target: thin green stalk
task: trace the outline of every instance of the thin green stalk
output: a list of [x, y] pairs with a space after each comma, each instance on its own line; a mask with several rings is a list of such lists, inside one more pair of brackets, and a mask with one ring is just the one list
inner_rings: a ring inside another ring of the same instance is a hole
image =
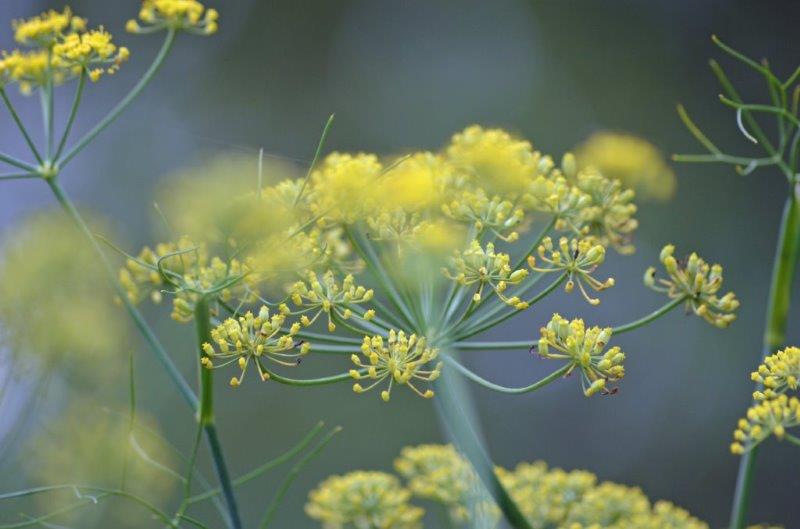
[[0, 175], [0, 181], [5, 180], [11, 180], [30, 179], [39, 178], [40, 176], [36, 174], [30, 173], [10, 173], [8, 174], [4, 174]]
[[335, 114], [331, 114], [328, 119], [325, 125], [313, 157], [311, 164], [310, 164], [300, 189], [292, 205], [296, 206], [299, 202], [306, 188], [312, 173], [316, 166], [329, 131], [334, 120]]
[[37, 168], [29, 164], [10, 155], [4, 153], [0, 153], [0, 161], [1, 161], [30, 173], [37, 173]]
[[442, 358], [445, 363], [459, 371], [463, 375], [474, 382], [488, 389], [499, 392], [509, 394], [522, 394], [532, 392], [542, 388], [564, 376], [569, 372], [573, 365], [568, 363], [545, 377], [527, 386], [519, 387], [506, 387], [486, 380], [464, 366], [459, 362], [447, 355], [443, 355]]
[[[331, 376], [312, 379], [293, 379], [279, 375], [265, 368], [264, 371], [269, 374], [271, 380], [287, 385], [302, 386], [310, 386], [327, 385], [353, 379], [349, 372]], [[366, 368], [358, 370], [361, 375], [366, 374], [367, 369]]]
[[26, 128], [17, 113], [4, 88], [0, 88], [0, 96], [3, 100], [12, 117], [34, 156], [40, 165], [44, 162], [39, 152], [31, 138]]
[[535, 342], [528, 340], [522, 340], [524, 341], [480, 342], [455, 342], [452, 346], [459, 350], [482, 350], [489, 351], [523, 349], [530, 349]]
[[[213, 370], [202, 367], [198, 359], [198, 365], [200, 384], [200, 404], [198, 420], [205, 431], [215, 469], [225, 500], [232, 529], [241, 529], [242, 525], [233, 489], [220, 443], [218, 437], [214, 422], [213, 377]], [[200, 358], [204, 355], [202, 344], [212, 342], [211, 333], [211, 319], [208, 298], [203, 296], [195, 303], [194, 316], [198, 340], [197, 347]]]
[[[800, 244], [800, 212], [794, 190], [790, 188], [790, 194], [785, 204], [773, 266], [763, 341], [762, 358], [773, 353], [785, 343], [792, 284], [798, 257], [798, 248]], [[754, 468], [759, 447], [755, 447], [741, 457], [738, 472], [731, 515], [730, 529], [743, 529], [746, 525], [747, 512], [752, 486]]]
[[120, 300], [137, 328], [173, 381], [184, 399], [193, 409], [197, 409], [199, 403], [197, 397], [169, 356], [167, 352], [145, 320], [142, 314], [130, 300], [127, 294], [118, 281], [114, 269], [99, 244], [96, 238], [83, 219], [66, 193], [55, 179], [46, 179], [56, 199], [68, 215], [87, 238], [100, 259], [107, 273], [108, 277]]
[[623, 325], [617, 326], [612, 329], [613, 334], [615, 335], [631, 331], [641, 327], [653, 321], [666, 314], [687, 300], [688, 296], [682, 296], [677, 298], [676, 298], [653, 312], [643, 317]]
[[86, 71], [84, 67], [81, 72], [68, 119], [63, 133], [55, 154], [54, 159], [58, 160], [66, 144], [66, 142], [73, 126], [82, 97], [86, 81]]
[[155, 59], [143, 76], [125, 97], [93, 128], [87, 133], [57, 161], [62, 169], [75, 156], [81, 151], [99, 134], [115, 120], [131, 103], [142, 91], [148, 84], [161, 67], [169, 52], [174, 42], [176, 34], [176, 29], [170, 28], [167, 32], [164, 42]]
[[323, 437], [317, 445], [307, 454], [294, 465], [287, 474], [273, 498], [268, 506], [260, 525], [260, 529], [266, 529], [271, 522], [289, 488], [305, 466], [317, 456], [333, 438], [337, 434], [343, 429], [340, 427], [336, 427]]

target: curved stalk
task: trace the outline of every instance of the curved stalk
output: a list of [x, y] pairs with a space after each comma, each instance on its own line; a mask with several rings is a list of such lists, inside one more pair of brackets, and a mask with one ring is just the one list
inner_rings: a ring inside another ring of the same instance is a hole
[[[763, 341], [762, 359], [773, 353], [785, 343], [792, 284], [798, 257], [798, 248], [800, 244], [800, 209], [793, 189], [790, 189], [790, 195], [787, 199], [782, 217], [777, 248], [774, 260]], [[754, 469], [759, 447], [755, 447], [740, 458], [729, 529], [743, 529], [746, 524], [747, 509], [750, 497]]]
[[143, 76], [125, 97], [99, 122], [72, 147], [69, 149], [62, 159], [56, 160], [62, 168], [81, 151], [99, 134], [113, 122], [132, 102], [142, 91], [148, 84], [161, 67], [169, 52], [174, 42], [176, 34], [176, 29], [170, 28], [167, 32], [164, 42], [155, 59]]
[[496, 384], [481, 377], [461, 364], [457, 361], [446, 355], [442, 357], [445, 363], [456, 369], [463, 375], [474, 382], [488, 389], [499, 392], [509, 394], [522, 394], [532, 392], [537, 390], [564, 376], [569, 372], [573, 365], [568, 363], [545, 377], [530, 385], [522, 387], [508, 387]]
[[[298, 386], [309, 386], [326, 385], [340, 382], [348, 380], [353, 380], [352, 376], [348, 373], [346, 373], [313, 379], [295, 379], [284, 377], [264, 368], [264, 371], [270, 375], [270, 379], [283, 384]], [[358, 370], [361, 375], [366, 374], [367, 368]]]
[[[242, 526], [231, 482], [214, 423], [213, 376], [213, 370], [202, 367], [198, 360], [198, 366], [201, 391], [198, 419], [205, 432], [215, 469], [225, 500], [232, 529], [241, 529]], [[211, 343], [211, 330], [210, 311], [207, 298], [204, 296], [199, 299], [195, 305], [194, 314], [198, 342], [197, 347], [200, 357], [204, 354], [202, 348], [203, 343]]]
[[689, 296], [682, 296], [673, 300], [649, 314], [643, 317], [628, 323], [612, 328], [612, 333], [615, 335], [631, 331], [641, 327], [653, 321], [666, 314], [687, 300]]

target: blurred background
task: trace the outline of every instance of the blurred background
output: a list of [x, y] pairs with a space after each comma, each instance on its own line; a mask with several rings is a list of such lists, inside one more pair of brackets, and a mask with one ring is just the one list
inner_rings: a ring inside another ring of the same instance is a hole
[[[677, 118], [674, 104], [682, 102], [705, 131], [723, 150], [748, 153], [752, 148], [736, 129], [734, 114], [717, 103], [718, 88], [706, 62], [714, 55], [750, 101], [765, 102], [762, 80], [718, 52], [709, 39], [712, 33], [754, 57], [767, 57], [782, 78], [792, 72], [799, 60], [796, 45], [800, 4], [793, 2], [721, 1], [527, 2], [521, 1], [239, 0], [207, 3], [221, 10], [220, 33], [212, 38], [181, 36], [164, 69], [133, 107], [70, 165], [61, 181], [85, 209], [107, 219], [116, 240], [131, 251], [162, 236], [153, 219], [153, 188], [168, 174], [211, 153], [234, 151], [254, 156], [261, 147], [270, 156], [306, 167], [328, 115], [337, 113], [325, 150], [361, 150], [386, 153], [439, 148], [457, 131], [472, 123], [504, 127], [531, 140], [536, 148], [557, 157], [597, 130], [610, 129], [644, 136], [665, 152], [702, 152]], [[728, 452], [732, 429], [750, 402], [750, 372], [757, 364], [772, 255], [785, 189], [784, 179], [773, 170], [742, 177], [726, 166], [677, 164], [678, 191], [669, 203], [640, 203], [637, 252], [629, 258], [612, 254], [603, 268], [618, 280], [599, 308], [591, 308], [577, 296], [555, 295], [543, 310], [526, 313], [485, 338], [530, 340], [553, 311], [584, 317], [590, 323], [614, 324], [629, 321], [661, 305], [663, 298], [641, 286], [641, 275], [667, 241], [676, 244], [680, 255], [696, 249], [709, 260], [725, 264], [725, 283], [743, 301], [738, 322], [724, 332], [677, 311], [646, 329], [618, 338], [627, 355], [627, 376], [614, 397], [585, 399], [572, 380], [526, 396], [499, 395], [473, 387], [490, 451], [499, 465], [542, 459], [554, 466], [589, 469], [604, 479], [640, 486], [653, 499], [673, 500], [717, 528], [726, 524], [738, 459]], [[401, 446], [443, 439], [432, 404], [400, 391], [388, 406], [374, 395], [355, 397], [347, 384], [306, 390], [253, 382], [233, 392], [219, 385], [218, 423], [234, 476], [285, 450], [320, 420], [345, 430], [296, 481], [278, 515], [275, 527], [314, 527], [302, 512], [307, 492], [325, 476], [359, 468], [389, 469]], [[139, 408], [153, 416], [169, 441], [187, 453], [194, 433], [191, 416], [149, 352], [132, 330], [128, 350], [119, 352], [120, 373], [72, 383], [49, 371], [17, 373], [7, 359], [0, 366], [6, 389], [0, 408], [0, 491], [36, 484], [19, 465], [37, 434], [45, 432], [67, 403], [100, 394], [107, 408], [126, 413], [128, 352], [135, 351]], [[131, 47], [131, 59], [116, 76], [89, 87], [75, 130], [84, 132], [111, 107], [138, 78], [156, 53], [161, 38], [125, 34], [121, 27], [139, 8], [135, 1], [72, 0], [72, 9], [113, 32], [119, 43]], [[800, 455], [795, 447], [770, 441], [760, 455], [751, 518], [797, 527], [800, 523], [797, 495]], [[467, 363], [486, 377], [510, 385], [523, 384], [545, 371], [540, 362], [526, 353], [473, 352]], [[5, 182], [0, 193], [0, 227], [9, 234], [26, 215], [54, 205], [42, 182]], [[146, 309], [186, 376], [192, 377], [193, 329], [170, 321], [167, 310]], [[244, 489], [239, 499], [248, 520], [261, 513], [286, 467]], [[62, 2], [4, 0], [0, 5], [0, 21], [26, 17]], [[26, 150], [9, 118], [0, 120], [1, 150], [22, 155]], [[339, 371], [342, 360], [323, 358], [308, 366], [309, 374]], [[14, 96], [26, 117], [34, 120], [38, 100]], [[13, 48], [10, 27], [0, 30], [0, 48]], [[71, 90], [61, 90], [61, 109], [70, 104]], [[800, 340], [797, 326], [789, 324], [792, 341]]]

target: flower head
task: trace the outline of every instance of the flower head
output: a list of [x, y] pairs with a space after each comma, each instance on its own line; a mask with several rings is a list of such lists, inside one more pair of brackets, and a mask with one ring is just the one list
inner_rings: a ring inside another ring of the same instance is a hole
[[596, 238], [599, 243], [605, 246], [611, 246], [622, 254], [630, 254], [635, 250], [630, 241], [634, 232], [638, 226], [638, 222], [634, 217], [638, 207], [632, 202], [634, 195], [634, 191], [623, 187], [619, 180], [609, 180], [599, 172], [590, 168], [578, 171], [575, 177], [575, 183], [576, 187], [591, 198], [576, 213], [571, 221], [581, 234]]
[[528, 256], [528, 263], [532, 270], [542, 273], [559, 272], [568, 274], [565, 289], [568, 293], [572, 291], [576, 282], [585, 299], [592, 305], [598, 305], [600, 300], [589, 296], [585, 288], [584, 283], [594, 290], [599, 292], [613, 286], [615, 282], [613, 278], [609, 278], [602, 282], [591, 276], [597, 267], [604, 262], [605, 254], [605, 248], [591, 239], [569, 239], [561, 236], [556, 249], [550, 237], [545, 237], [537, 249], [541, 264], [537, 265], [536, 257]]
[[508, 286], [520, 283], [527, 277], [528, 273], [526, 269], [512, 270], [510, 263], [510, 258], [508, 254], [495, 251], [495, 245], [489, 241], [484, 248], [478, 240], [473, 240], [468, 248], [451, 259], [448, 267], [443, 270], [445, 276], [463, 286], [477, 285], [477, 290], [473, 297], [473, 303], [481, 302], [483, 288], [488, 285], [505, 303], [514, 307], [519, 310], [527, 308], [528, 304], [516, 296], [508, 297], [504, 293]]
[[175, 242], [158, 243], [153, 250], [146, 245], [136, 257], [129, 258], [118, 274], [118, 279], [125, 290], [130, 301], [138, 303], [148, 296], [155, 303], [160, 303], [163, 298], [161, 290], [169, 287], [174, 281], [190, 271], [206, 266], [208, 259], [205, 245], [197, 245], [189, 237], [181, 237]]
[[95, 82], [104, 74], [114, 74], [119, 68], [121, 63], [127, 60], [129, 56], [129, 50], [124, 47], [118, 48], [112, 41], [112, 35], [102, 29], [68, 34], [53, 47], [53, 54], [63, 62], [63, 66], [77, 72], [88, 71], [90, 79]]
[[780, 440], [787, 436], [787, 429], [800, 425], [800, 401], [795, 397], [790, 398], [785, 395], [780, 395], [775, 398], [754, 404], [746, 413], [746, 417], [739, 420], [737, 428], [734, 432], [734, 440], [730, 447], [732, 454], [742, 454], [747, 452], [773, 434]]
[[657, 279], [654, 266], [645, 271], [645, 284], [652, 289], [667, 294], [671, 299], [686, 298], [686, 305], [696, 314], [717, 327], [725, 328], [736, 319], [735, 311], [740, 305], [733, 292], [729, 292], [721, 297], [716, 296], [723, 284], [722, 268], [719, 264], [709, 265], [694, 252], [684, 262], [678, 261], [673, 255], [675, 249], [673, 245], [667, 245], [661, 250], [660, 259], [668, 275], [667, 279]]
[[331, 476], [310, 493], [305, 509], [309, 516], [323, 523], [324, 527], [331, 529], [343, 529], [347, 527], [370, 529], [420, 529], [424, 510], [409, 503], [411, 492], [402, 487], [398, 479], [393, 475], [381, 472], [367, 471], [358, 471], [339, 476]]
[[762, 400], [774, 398], [788, 390], [797, 390], [800, 377], [800, 347], [789, 347], [765, 358], [757, 370], [751, 373], [751, 379], [755, 382], [764, 386], [763, 391], [755, 391], [754, 400]]
[[612, 333], [612, 328], [591, 327], [587, 329], [582, 319], [567, 320], [555, 313], [550, 322], [540, 330], [541, 336], [538, 342], [538, 352], [543, 358], [565, 360], [570, 364], [570, 372], [576, 369], [580, 370], [583, 390], [587, 397], [599, 392], [608, 394], [607, 382], [621, 380], [625, 374], [623, 363], [625, 356], [618, 346], [605, 350]]
[[588, 529], [598, 527], [609, 527], [621, 520], [634, 520], [641, 517], [648, 517], [652, 514], [649, 500], [639, 488], [630, 487], [610, 482], [604, 482], [587, 491], [571, 509], [565, 521], [564, 527], [572, 529]]
[[513, 230], [523, 221], [525, 215], [524, 211], [509, 200], [505, 200], [497, 195], [490, 198], [481, 188], [474, 190], [465, 190], [456, 196], [448, 203], [442, 206], [443, 212], [449, 217], [457, 221], [466, 223], [474, 227], [478, 236], [488, 230], [494, 235], [508, 242], [515, 242], [519, 237], [518, 232]]
[[[307, 281], [297, 281], [290, 289], [290, 296], [294, 304], [302, 308], [302, 312], [308, 312], [313, 313], [311, 317], [304, 313], [300, 322], [305, 326], [312, 325], [322, 313], [326, 313], [328, 331], [333, 333], [336, 329], [336, 325], [332, 318], [346, 320], [353, 316], [353, 309], [357, 304], [370, 301], [373, 297], [374, 291], [355, 284], [353, 274], [348, 274], [341, 282], [337, 282], [333, 272], [329, 270], [320, 276], [314, 271], [307, 272]], [[370, 321], [374, 316], [374, 309], [363, 312], [363, 318]]]
[[676, 182], [674, 172], [667, 164], [662, 154], [654, 145], [643, 139], [632, 135], [605, 131], [593, 134], [576, 151], [577, 160], [580, 167], [594, 166], [606, 177], [619, 180], [624, 186], [635, 189], [640, 196], [660, 201], [670, 199], [675, 192]]
[[402, 331], [390, 330], [387, 341], [381, 336], [365, 336], [361, 348], [361, 353], [367, 359], [364, 363], [358, 355], [351, 355], [352, 362], [361, 370], [350, 370], [351, 377], [356, 380], [369, 379], [375, 381], [365, 388], [358, 382], [353, 385], [353, 389], [357, 394], [370, 390], [388, 378], [389, 382], [388, 389], [381, 391], [381, 398], [388, 402], [390, 398], [393, 383], [405, 384], [421, 397], [430, 398], [434, 397], [434, 392], [429, 389], [422, 391], [414, 385], [414, 381], [432, 382], [439, 377], [441, 370], [441, 363], [429, 369], [429, 365], [438, 355], [438, 350], [427, 346], [427, 340], [414, 334], [408, 336]]
[[196, 0], [143, 0], [142, 6], [139, 13], [139, 19], [145, 26], [140, 25], [137, 21], [132, 19], [127, 22], [126, 29], [133, 33], [147, 33], [161, 29], [168, 28], [176, 30], [181, 30], [200, 35], [211, 35], [217, 31], [219, 14], [215, 9], [207, 8], [200, 2]]
[[374, 211], [377, 179], [383, 173], [383, 167], [375, 155], [361, 153], [354, 155], [334, 152], [328, 155], [317, 170], [311, 175], [312, 187], [312, 212], [330, 222], [352, 223], [362, 218], [366, 214]]
[[240, 376], [231, 379], [231, 385], [235, 387], [240, 385], [250, 364], [254, 364], [262, 380], [266, 381], [271, 377], [261, 362], [265, 358], [285, 366], [297, 366], [301, 357], [310, 351], [310, 344], [306, 342], [298, 342], [294, 336], [301, 329], [298, 323], [293, 324], [285, 334], [282, 330], [286, 317], [283, 313], [270, 314], [267, 306], [262, 306], [257, 316], [249, 311], [237, 319], [229, 318], [211, 331], [211, 337], [215, 345], [208, 343], [203, 344], [204, 357], [202, 363], [207, 368], [223, 367], [236, 362], [241, 371]]
[[51, 10], [27, 19], [13, 21], [12, 26], [14, 30], [14, 39], [21, 44], [49, 48], [68, 32], [83, 31], [86, 26], [86, 20], [79, 17], [73, 16], [71, 9], [67, 7], [62, 12]]

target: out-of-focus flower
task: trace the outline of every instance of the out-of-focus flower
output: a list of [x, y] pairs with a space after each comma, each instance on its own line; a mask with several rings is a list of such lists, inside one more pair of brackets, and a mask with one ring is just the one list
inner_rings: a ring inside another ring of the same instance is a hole
[[395, 476], [383, 472], [365, 471], [358, 471], [339, 476], [331, 476], [310, 493], [305, 509], [310, 517], [321, 522], [326, 529], [344, 529], [348, 528], [369, 529], [420, 529], [424, 510], [409, 503], [411, 492], [403, 487]]
[[684, 261], [678, 261], [674, 256], [674, 245], [667, 245], [661, 250], [660, 259], [668, 275], [668, 279], [656, 278], [655, 267], [649, 267], [645, 273], [644, 281], [646, 285], [656, 291], [664, 293], [672, 299], [685, 297], [687, 308], [710, 323], [721, 328], [729, 326], [736, 318], [735, 312], [739, 305], [734, 293], [729, 292], [721, 297], [717, 297], [723, 282], [723, 270], [720, 264], [709, 265], [694, 252]]
[[51, 10], [30, 18], [13, 21], [14, 37], [19, 44], [44, 47], [50, 47], [68, 32], [75, 31], [83, 31], [86, 27], [86, 19], [74, 16], [70, 8], [66, 7], [62, 12]]
[[206, 368], [224, 367], [235, 362], [241, 371], [240, 376], [231, 378], [230, 385], [237, 388], [241, 383], [250, 364], [254, 364], [262, 381], [268, 380], [270, 376], [261, 361], [265, 358], [282, 365], [292, 367], [298, 365], [301, 357], [310, 351], [311, 345], [307, 342], [296, 342], [295, 335], [300, 329], [300, 323], [294, 323], [285, 334], [281, 332], [286, 318], [284, 313], [269, 314], [269, 309], [263, 305], [256, 317], [250, 311], [237, 319], [231, 318], [227, 319], [211, 331], [211, 337], [215, 345], [204, 343], [202, 347], [206, 356], [201, 361]]
[[[361, 153], [354, 155], [334, 152], [328, 155], [314, 172], [311, 177], [313, 185], [313, 196], [312, 209], [317, 216], [330, 222], [351, 223], [374, 211], [378, 179], [383, 170], [383, 166], [375, 155]], [[390, 196], [384, 198], [390, 201]]]
[[381, 398], [385, 401], [389, 401], [393, 384], [406, 385], [422, 398], [431, 398], [435, 395], [432, 389], [422, 391], [413, 384], [415, 380], [430, 382], [436, 380], [441, 372], [441, 363], [431, 368], [426, 368], [438, 355], [438, 350], [428, 346], [425, 338], [412, 334], [408, 336], [402, 331], [390, 330], [387, 342], [380, 336], [365, 336], [360, 350], [367, 361], [363, 363], [359, 356], [354, 354], [351, 358], [353, 363], [365, 372], [354, 369], [349, 372], [354, 380], [370, 379], [375, 381], [365, 388], [358, 382], [353, 385], [353, 389], [357, 394], [370, 390], [388, 378], [389, 382], [388, 388], [381, 392]]
[[785, 395], [780, 395], [774, 399], [758, 402], [748, 409], [745, 418], [740, 419], [734, 434], [734, 440], [730, 447], [732, 454], [744, 454], [773, 434], [780, 441], [787, 435], [786, 430], [800, 425], [800, 400], [794, 396], [790, 398]]
[[543, 263], [537, 266], [536, 257], [528, 256], [528, 263], [532, 270], [542, 273], [558, 272], [566, 273], [568, 278], [565, 287], [566, 292], [572, 292], [576, 282], [585, 299], [592, 305], [598, 305], [600, 300], [589, 296], [584, 286], [584, 282], [595, 291], [601, 291], [613, 286], [615, 282], [612, 277], [602, 282], [591, 276], [598, 266], [603, 263], [605, 256], [605, 248], [590, 239], [568, 239], [564, 237], [559, 239], [558, 248], [556, 249], [550, 237], [545, 237], [538, 249], [539, 259]]
[[575, 369], [580, 370], [583, 390], [586, 397], [599, 393], [608, 393], [607, 382], [621, 380], [625, 374], [623, 363], [625, 356], [618, 346], [605, 350], [612, 333], [612, 328], [591, 327], [587, 329], [582, 319], [575, 319], [569, 321], [555, 313], [550, 322], [540, 330], [541, 336], [538, 342], [538, 352], [543, 358], [565, 360], [571, 365], [570, 372]]
[[78, 72], [85, 70], [92, 81], [98, 81], [103, 74], [114, 74], [119, 68], [121, 63], [129, 59], [129, 50], [125, 47], [118, 48], [112, 41], [112, 35], [102, 29], [79, 33], [71, 33], [53, 47], [53, 54], [61, 60], [64, 66]]
[[200, 2], [196, 0], [143, 0], [139, 15], [139, 20], [143, 25], [132, 19], [127, 22], [126, 30], [132, 33], [149, 33], [167, 28], [186, 31], [194, 34], [207, 35], [213, 34], [217, 31], [219, 14], [215, 9], [207, 8]]
[[639, 488], [625, 486], [610, 482], [604, 482], [587, 491], [575, 505], [571, 508], [563, 526], [572, 529], [591, 529], [599, 527], [612, 527], [624, 520], [628, 520], [634, 524], [637, 518], [647, 518], [651, 516], [651, 509], [649, 500]]
[[599, 132], [592, 135], [575, 150], [579, 167], [595, 167], [607, 178], [619, 180], [625, 186], [634, 189], [642, 198], [662, 201], [670, 199], [674, 193], [676, 185], [676, 179], [673, 171], [667, 164], [662, 154], [654, 145], [643, 139], [633, 135], [610, 132]]

